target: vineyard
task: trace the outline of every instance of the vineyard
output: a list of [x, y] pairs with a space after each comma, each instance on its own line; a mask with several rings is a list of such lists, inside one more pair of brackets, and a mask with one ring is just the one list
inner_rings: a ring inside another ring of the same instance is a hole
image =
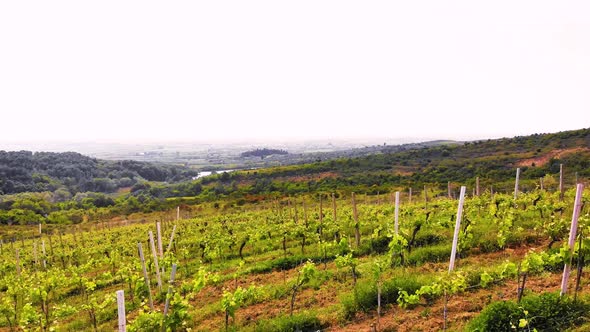
[[[0, 243], [0, 329], [4, 331], [114, 331], [212, 331], [316, 331], [428, 331], [432, 330], [521, 331], [545, 330], [556, 331], [584, 324], [589, 319], [588, 280], [582, 277], [590, 243], [589, 195], [573, 188], [563, 192], [538, 188], [527, 192], [497, 193], [472, 188], [474, 193], [454, 198], [450, 191], [427, 189], [368, 196], [342, 192], [281, 197], [243, 206], [239, 210], [174, 218], [170, 221], [95, 224], [85, 229], [73, 226], [49, 232], [40, 225], [29, 231], [30, 237]], [[563, 289], [561, 282], [565, 264], [572, 272]], [[579, 201], [579, 219], [574, 212], [576, 195]], [[576, 219], [577, 227], [571, 232], [572, 219]]]

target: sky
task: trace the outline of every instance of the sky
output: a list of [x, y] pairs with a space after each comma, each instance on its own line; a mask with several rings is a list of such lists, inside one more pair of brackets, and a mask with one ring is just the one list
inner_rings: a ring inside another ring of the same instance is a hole
[[590, 1], [324, 1], [320, 0], [276, 1], [78, 1], [0, 1], [0, 142], [35, 141], [241, 141], [249, 139], [320, 139], [385, 137], [392, 138], [422, 137], [456, 139], [505, 137], [590, 127]]

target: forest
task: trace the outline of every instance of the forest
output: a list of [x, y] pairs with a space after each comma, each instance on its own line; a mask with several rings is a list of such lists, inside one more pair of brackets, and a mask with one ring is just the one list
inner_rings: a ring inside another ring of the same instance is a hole
[[73, 152], [62, 153], [19, 151], [0, 151], [0, 195], [27, 192], [42, 192], [63, 189], [73, 195], [79, 192], [89, 192], [112, 193], [121, 188], [130, 187], [139, 182], [145, 181], [164, 182], [170, 183], [189, 180], [199, 172], [174, 165], [157, 164], [126, 160], [122, 161], [108, 161], [95, 159]]

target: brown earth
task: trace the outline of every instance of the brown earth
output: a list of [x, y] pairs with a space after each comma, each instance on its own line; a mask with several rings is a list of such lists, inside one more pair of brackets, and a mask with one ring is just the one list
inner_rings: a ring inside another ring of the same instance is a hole
[[577, 148], [561, 149], [557, 149], [549, 152], [541, 156], [539, 156], [522, 160], [516, 163], [517, 166], [530, 166], [534, 163], [537, 166], [542, 166], [548, 163], [549, 160], [553, 158], [560, 158], [566, 155], [580, 152], [585, 151], [590, 151], [590, 148], [579, 147]]

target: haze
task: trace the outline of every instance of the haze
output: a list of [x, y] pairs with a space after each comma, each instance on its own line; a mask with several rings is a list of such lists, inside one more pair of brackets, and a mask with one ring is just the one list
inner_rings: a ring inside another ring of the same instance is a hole
[[586, 1], [497, 1], [484, 3], [472, 1], [188, 1], [163, 2], [143, 1], [4, 1], [0, 3], [0, 109], [2, 116], [1, 142], [40, 141], [215, 141], [389, 138], [419, 137], [454, 139], [497, 137], [556, 131], [588, 127], [590, 103], [590, 4]]

